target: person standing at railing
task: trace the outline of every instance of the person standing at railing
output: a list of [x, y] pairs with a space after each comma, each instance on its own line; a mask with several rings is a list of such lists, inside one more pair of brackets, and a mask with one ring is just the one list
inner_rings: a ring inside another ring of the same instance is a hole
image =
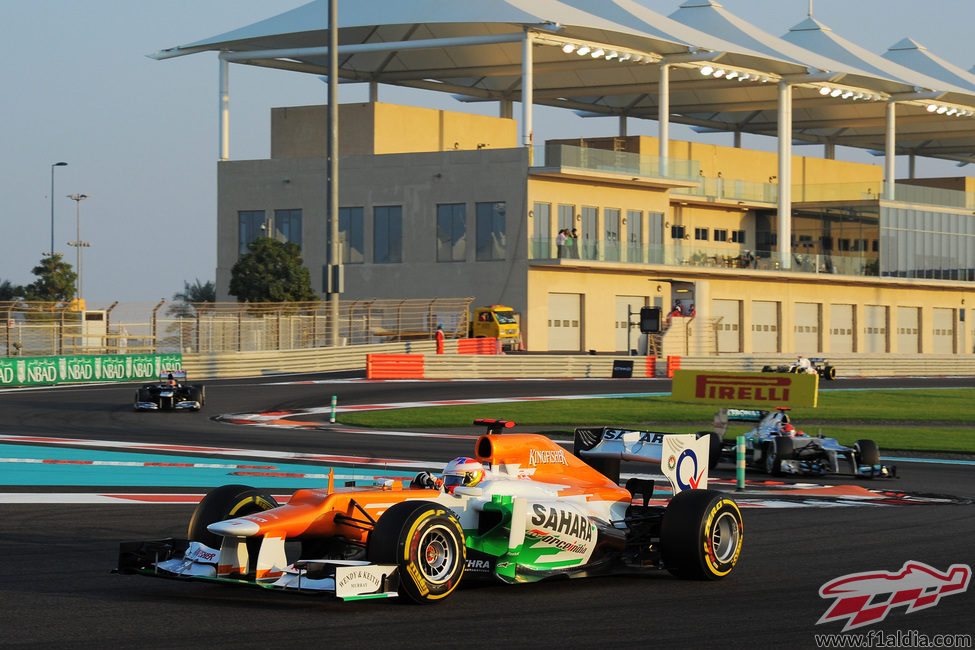
[[577, 229], [573, 228], [571, 231], [571, 236], [569, 240], [569, 246], [571, 253], [571, 257], [575, 259], [580, 259], [579, 248], [580, 244], [579, 241], [579, 237]]
[[436, 354], [444, 354], [444, 350], [445, 336], [442, 324], [438, 324], [436, 332]]
[[561, 229], [558, 234], [556, 238], [557, 255], [559, 259], [566, 257], [565, 249], [568, 238], [568, 233], [567, 229]]

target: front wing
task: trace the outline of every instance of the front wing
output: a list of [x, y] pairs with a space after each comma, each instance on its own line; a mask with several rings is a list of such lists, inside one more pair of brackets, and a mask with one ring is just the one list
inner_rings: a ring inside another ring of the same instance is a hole
[[202, 544], [182, 539], [170, 538], [150, 541], [122, 542], [120, 546], [117, 573], [124, 574], [137, 574], [155, 577], [251, 586], [274, 590], [330, 595], [346, 600], [398, 597], [399, 569], [394, 565], [383, 565], [360, 561], [324, 559], [320, 560], [300, 560], [284, 568], [271, 571], [261, 578], [247, 575], [218, 576], [217, 563], [221, 552]]

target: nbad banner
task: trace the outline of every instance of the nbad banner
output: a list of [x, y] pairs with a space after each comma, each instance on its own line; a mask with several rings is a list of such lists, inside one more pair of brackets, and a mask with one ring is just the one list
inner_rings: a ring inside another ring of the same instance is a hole
[[809, 374], [767, 373], [753, 372], [725, 372], [690, 370], [679, 370], [674, 373], [672, 388], [672, 398], [677, 401], [730, 405], [783, 406], [817, 406], [819, 375]]
[[90, 382], [135, 381], [158, 378], [162, 370], [182, 369], [182, 359], [180, 354], [135, 354], [129, 355], [77, 356], [63, 356], [16, 358], [0, 358], [0, 386], [31, 386]]

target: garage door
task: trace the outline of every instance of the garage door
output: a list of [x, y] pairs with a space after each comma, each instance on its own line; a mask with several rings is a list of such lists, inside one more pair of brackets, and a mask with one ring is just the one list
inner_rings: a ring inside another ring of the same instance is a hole
[[821, 306], [817, 303], [796, 303], [794, 321], [794, 340], [796, 353], [808, 356], [821, 353], [820, 336]]
[[919, 353], [919, 315], [920, 309], [916, 307], [898, 307], [896, 313], [897, 321], [896, 325], [897, 343], [897, 353]]
[[735, 300], [722, 300], [714, 299], [712, 303], [712, 316], [715, 321], [717, 344], [718, 353], [729, 352], [741, 352], [740, 311], [742, 302]]
[[862, 352], [871, 353], [882, 353], [887, 352], [887, 307], [880, 305], [866, 305], [864, 308], [864, 323], [863, 332], [864, 338]]
[[954, 319], [954, 309], [936, 308], [932, 310], [933, 342], [933, 347], [932, 352], [936, 354], [951, 354], [955, 353]]
[[581, 350], [581, 306], [582, 298], [581, 294], [571, 294], [549, 293], [548, 347], [549, 351], [571, 351], [575, 352]]
[[847, 304], [832, 304], [830, 310], [829, 338], [830, 344], [830, 352], [835, 353], [850, 353], [854, 351], [854, 306]]
[[780, 351], [779, 303], [770, 301], [753, 301], [751, 305], [752, 311], [752, 348], [754, 353], [775, 353]]

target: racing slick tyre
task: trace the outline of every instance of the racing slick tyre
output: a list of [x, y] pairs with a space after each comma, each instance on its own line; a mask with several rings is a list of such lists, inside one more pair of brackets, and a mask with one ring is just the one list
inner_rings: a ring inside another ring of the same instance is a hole
[[195, 509], [188, 526], [187, 540], [200, 542], [212, 548], [220, 549], [222, 538], [206, 529], [210, 524], [275, 508], [279, 505], [267, 491], [243, 485], [232, 484], [218, 487], [208, 492]]
[[[205, 387], [195, 386], [191, 386], [188, 390], [188, 399], [199, 403], [201, 408], [205, 403]], [[193, 410], [199, 410], [198, 408]]]
[[731, 572], [739, 558], [743, 540], [742, 514], [734, 501], [718, 491], [693, 489], [680, 492], [673, 497], [664, 512], [660, 530], [661, 556], [665, 568], [672, 574], [680, 578], [703, 580], [715, 580], [723, 578]]
[[761, 371], [764, 372], [774, 372], [774, 368], [772, 366], [766, 365], [762, 367]]
[[875, 441], [868, 439], [856, 440], [855, 447], [857, 459], [859, 464], [866, 465], [876, 465], [880, 463], [879, 448]]
[[820, 375], [826, 380], [830, 381], [835, 380], [836, 376], [836, 371], [835, 367], [827, 364], [822, 369]]
[[708, 435], [710, 437], [709, 460], [708, 469], [713, 469], [717, 467], [721, 459], [722, 445], [722, 440], [721, 436], [711, 431], [700, 431], [696, 433], [697, 440]]
[[146, 402], [151, 401], [146, 393], [145, 389], [140, 388], [135, 391], [133, 407], [137, 409], [137, 404], [141, 402]]
[[778, 476], [782, 475], [781, 465], [783, 460], [792, 458], [794, 451], [794, 444], [792, 438], [780, 437], [776, 437], [772, 442], [766, 443], [764, 454], [765, 472], [773, 476]]
[[367, 559], [376, 564], [396, 564], [399, 569], [399, 597], [421, 604], [436, 602], [449, 596], [459, 583], [466, 567], [466, 550], [464, 534], [456, 515], [447, 508], [433, 502], [413, 500], [395, 504], [384, 512], [367, 538]]

